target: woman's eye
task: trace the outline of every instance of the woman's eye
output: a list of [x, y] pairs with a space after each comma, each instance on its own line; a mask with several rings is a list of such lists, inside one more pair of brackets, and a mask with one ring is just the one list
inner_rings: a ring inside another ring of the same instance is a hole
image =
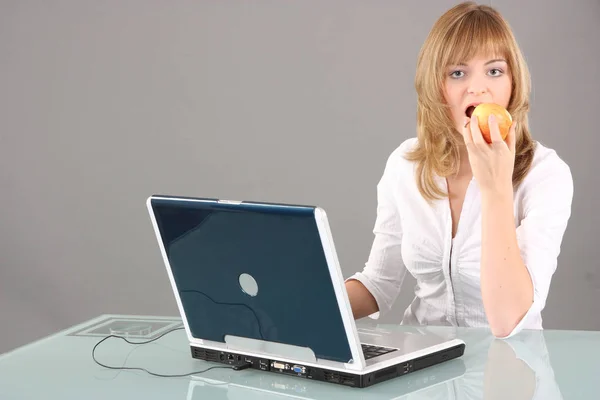
[[490, 74], [493, 76], [500, 76], [502, 74], [502, 70], [496, 68], [491, 70], [490, 69]]
[[464, 72], [462, 71], [454, 71], [449, 75], [453, 78], [459, 78], [463, 76], [464, 74]]

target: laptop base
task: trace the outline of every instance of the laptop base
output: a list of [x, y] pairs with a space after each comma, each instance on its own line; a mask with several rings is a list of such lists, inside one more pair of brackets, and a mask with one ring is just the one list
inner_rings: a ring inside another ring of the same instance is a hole
[[389, 367], [363, 375], [298, 364], [291, 364], [274, 359], [254, 357], [236, 353], [191, 346], [191, 354], [193, 358], [211, 362], [235, 366], [242, 364], [251, 364], [249, 368], [308, 379], [339, 384], [351, 387], [363, 388], [453, 359], [460, 357], [464, 354], [465, 345], [462, 344]]

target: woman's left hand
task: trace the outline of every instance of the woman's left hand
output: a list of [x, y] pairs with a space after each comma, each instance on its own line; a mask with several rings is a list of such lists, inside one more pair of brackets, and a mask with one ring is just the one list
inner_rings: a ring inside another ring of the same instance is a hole
[[512, 194], [512, 177], [514, 168], [515, 152], [515, 132], [516, 122], [512, 123], [505, 142], [501, 137], [498, 124], [493, 113], [489, 118], [490, 136], [493, 143], [487, 143], [483, 137], [479, 127], [477, 117], [469, 119], [466, 117], [463, 130], [463, 135], [466, 146], [473, 175], [477, 182], [482, 192], [491, 192], [500, 193], [510, 188]]

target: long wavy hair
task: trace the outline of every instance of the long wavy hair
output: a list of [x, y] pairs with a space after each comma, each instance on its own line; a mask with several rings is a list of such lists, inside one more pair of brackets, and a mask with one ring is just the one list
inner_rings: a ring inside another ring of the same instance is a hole
[[419, 53], [416, 71], [415, 86], [418, 97], [417, 110], [417, 146], [405, 156], [408, 160], [416, 162], [416, 177], [418, 188], [424, 198], [430, 201], [446, 197], [447, 193], [436, 183], [435, 175], [446, 177], [457, 174], [460, 164], [460, 147], [464, 145], [461, 133], [456, 130], [449, 107], [444, 98], [444, 84], [448, 66], [468, 61], [478, 54], [502, 56], [506, 59], [512, 79], [511, 97], [507, 108], [516, 124], [516, 151], [513, 178], [513, 187], [517, 187], [527, 174], [531, 165], [535, 149], [535, 143], [530, 134], [528, 126], [529, 97], [531, 89], [530, 74], [524, 58], [507, 21], [492, 7], [468, 1], [459, 4], [450, 9], [437, 20], [425, 41]]

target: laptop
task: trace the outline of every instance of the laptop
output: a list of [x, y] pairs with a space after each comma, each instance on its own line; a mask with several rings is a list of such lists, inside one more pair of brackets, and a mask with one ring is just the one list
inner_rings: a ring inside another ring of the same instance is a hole
[[221, 372], [218, 379], [210, 379], [200, 376], [189, 380], [187, 400], [219, 399], [240, 400], [280, 400], [284, 398], [290, 398], [302, 400], [328, 400], [341, 397], [345, 400], [363, 400], [367, 398], [371, 400], [431, 399], [445, 399], [449, 397], [449, 393], [455, 393], [458, 387], [464, 384], [463, 380], [466, 372], [466, 366], [462, 359], [458, 358], [435, 368], [428, 368], [409, 375], [400, 379], [389, 380], [384, 383], [359, 391], [351, 388], [345, 390], [337, 385], [315, 385], [311, 382], [286, 376], [282, 374], [276, 375], [258, 374], [250, 376], [232, 371], [228, 373]]
[[305, 205], [154, 195], [148, 198], [146, 204], [176, 301], [188, 338], [192, 357], [215, 363], [248, 367], [257, 370], [354, 387], [363, 388], [462, 356], [466, 343], [450, 334], [445, 336], [420, 328], [400, 330], [358, 329], [352, 313], [326, 213], [321, 207]]

